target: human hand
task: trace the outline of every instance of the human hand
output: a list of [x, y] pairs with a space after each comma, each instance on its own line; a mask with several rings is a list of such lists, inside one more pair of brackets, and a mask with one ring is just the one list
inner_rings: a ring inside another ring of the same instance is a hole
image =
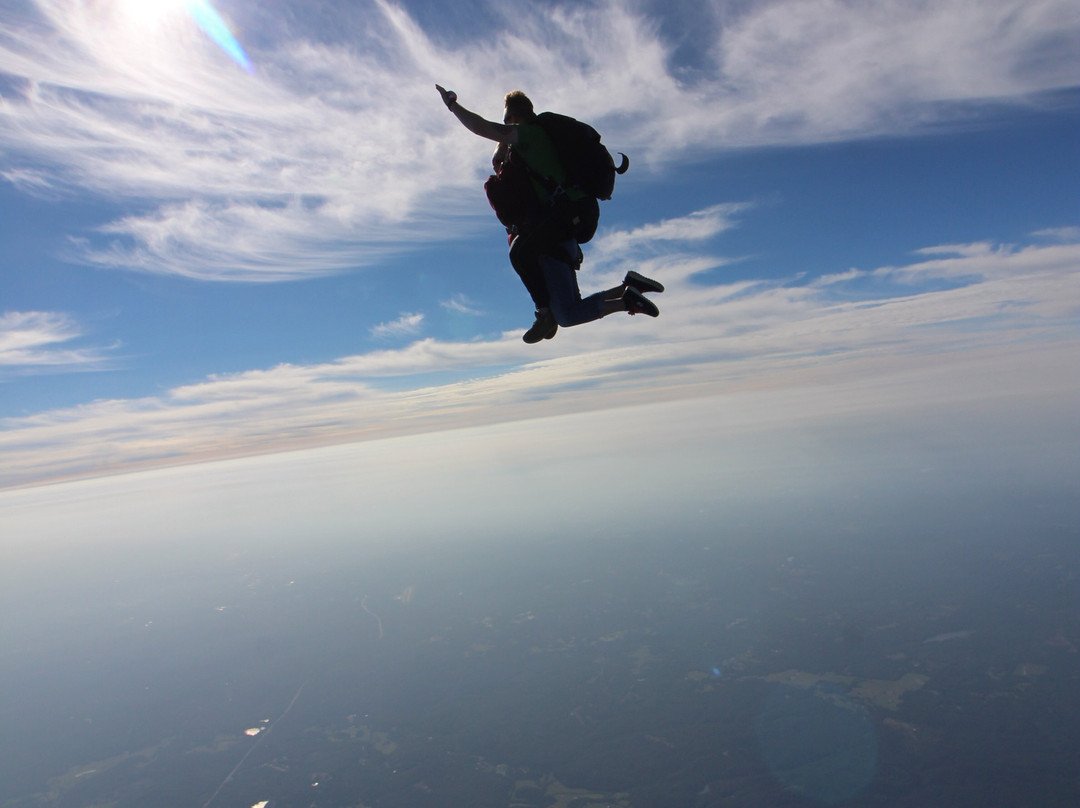
[[457, 101], [457, 94], [453, 91], [444, 89], [444, 88], [436, 84], [436, 88], [439, 92], [445, 105], [446, 105], [448, 109]]

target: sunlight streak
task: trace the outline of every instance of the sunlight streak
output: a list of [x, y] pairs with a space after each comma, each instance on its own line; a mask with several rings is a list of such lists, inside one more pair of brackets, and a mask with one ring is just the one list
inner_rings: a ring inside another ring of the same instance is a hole
[[122, 0], [122, 11], [131, 22], [142, 28], [159, 26], [166, 20], [181, 12], [186, 12], [205, 34], [240, 66], [249, 73], [253, 72], [253, 65], [228, 25], [208, 0]]
[[190, 0], [187, 5], [188, 11], [200, 28], [240, 66], [249, 73], [253, 73], [253, 66], [244, 50], [227, 25], [208, 0]]

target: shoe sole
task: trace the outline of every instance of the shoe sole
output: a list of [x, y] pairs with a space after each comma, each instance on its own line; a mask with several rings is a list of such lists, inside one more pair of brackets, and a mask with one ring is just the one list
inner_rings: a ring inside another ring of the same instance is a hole
[[658, 282], [631, 270], [627, 274], [624, 282], [641, 293], [648, 292], [662, 293], [664, 290], [664, 286]]
[[535, 344], [547, 339], [552, 339], [556, 334], [558, 330], [558, 325], [556, 324], [549, 333], [541, 336], [538, 336], [534, 339], [528, 339], [526, 334], [521, 337], [526, 344]]
[[659, 316], [659, 308], [654, 304], [648, 300], [637, 290], [632, 287], [627, 290], [625, 297], [633, 304], [633, 308], [629, 307], [626, 309], [631, 316], [641, 313], [654, 318]]

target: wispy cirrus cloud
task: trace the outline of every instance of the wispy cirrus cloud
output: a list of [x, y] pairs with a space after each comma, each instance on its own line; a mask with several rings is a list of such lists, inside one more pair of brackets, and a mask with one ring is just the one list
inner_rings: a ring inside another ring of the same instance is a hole
[[449, 300], [440, 301], [440, 305], [448, 311], [455, 313], [473, 316], [477, 316], [483, 313], [473, 301], [466, 295], [462, 293], [454, 294]]
[[1073, 262], [1080, 269], [1080, 258], [1077, 254], [1076, 241], [1048, 246], [1038, 245], [1023, 246], [995, 244], [988, 242], [953, 245], [943, 245], [916, 250], [916, 255], [929, 256], [927, 260], [901, 267], [885, 267], [875, 270], [875, 274], [906, 282], [920, 282], [929, 278], [946, 279], [971, 278], [973, 273], [977, 273], [974, 277], [981, 280], [997, 279], [1007, 281], [1019, 274], [1031, 275], [1052, 266]]
[[753, 208], [753, 203], [723, 203], [679, 217], [667, 219], [630, 230], [618, 230], [605, 233], [597, 238], [593, 248], [602, 258], [609, 258], [646, 245], [661, 245], [675, 243], [698, 243], [707, 241], [736, 226], [738, 215]]
[[37, 311], [21, 312], [10, 311], [0, 314], [0, 380], [5, 373], [22, 372], [42, 373], [59, 371], [100, 369], [107, 364], [109, 347], [71, 347], [71, 343], [85, 336], [84, 329], [66, 313]]
[[404, 313], [396, 320], [386, 323], [377, 324], [371, 328], [371, 334], [378, 338], [384, 338], [408, 336], [418, 334], [425, 316], [421, 313]]
[[[371, 265], [389, 252], [459, 236], [487, 223], [486, 211], [460, 203], [486, 173], [487, 153], [439, 106], [433, 82], [455, 86], [466, 105], [495, 116], [503, 89], [526, 86], [539, 104], [592, 120], [612, 146], [633, 152], [637, 164], [652, 167], [721, 149], [915, 133], [963, 122], [990, 103], [1029, 103], [1035, 95], [1078, 85], [1080, 12], [1070, 0], [948, 0], [930, 5], [912, 0], [855, 3], [842, 0], [775, 0], [737, 4], [706, 0], [691, 22], [616, 0], [583, 6], [533, 3], [490, 4], [483, 31], [453, 35], [425, 28], [407, 6], [380, 0], [342, 6], [327, 2], [304, 4], [305, 20], [334, 19], [333, 29], [284, 21], [259, 4], [233, 4], [230, 9], [254, 64], [253, 75], [236, 67], [184, 13], [132, 14], [139, 4], [32, 0], [0, 21], [0, 138], [7, 180], [24, 192], [44, 196], [90, 193], [130, 206], [131, 210], [76, 241], [72, 258], [96, 265], [227, 281], [291, 280]], [[723, 210], [701, 216], [718, 223]]]
[[1067, 243], [1080, 241], [1080, 227], [1076, 226], [1068, 226], [1064, 227], [1041, 229], [1031, 234], [1039, 239], [1055, 242]]
[[354, 230], [338, 214], [329, 200], [306, 204], [295, 198], [281, 203], [194, 200], [174, 205], [165, 205], [149, 214], [126, 216], [98, 229], [99, 238], [73, 237], [70, 251], [74, 260], [101, 267], [135, 269], [149, 273], [175, 275], [197, 280], [260, 282], [289, 281], [344, 271], [348, 267], [368, 266], [402, 248], [394, 229], [372, 234], [361, 252], [357, 251]]
[[[1080, 244], [952, 245], [917, 249], [910, 265], [846, 270], [815, 278], [722, 282], [702, 274], [722, 263], [691, 231], [683, 240], [668, 237], [681, 229], [658, 225], [635, 232], [654, 232], [656, 240], [628, 239], [625, 254], [581, 271], [584, 290], [616, 284], [627, 268], [655, 266], [668, 291], [658, 296], [661, 318], [615, 316], [581, 328], [561, 329], [556, 339], [537, 347], [523, 344], [517, 331], [486, 340], [446, 342], [428, 338], [314, 365], [291, 365], [210, 377], [151, 398], [101, 401], [0, 423], [0, 451], [5, 455], [4, 485], [62, 475], [345, 441], [703, 395], [732, 394], [751, 389], [858, 384], [872, 392], [880, 384], [879, 406], [899, 394], [930, 402], [938, 395], [961, 395], [955, 379], [985, 373], [1001, 360], [994, 383], [1008, 390], [1010, 374], [1025, 373], [1023, 385], [1042, 384], [1057, 400], [1080, 388], [1075, 360], [1080, 302]], [[900, 379], [929, 365], [946, 369], [906, 388]], [[405, 315], [384, 329], [399, 335], [420, 325], [418, 316]]]

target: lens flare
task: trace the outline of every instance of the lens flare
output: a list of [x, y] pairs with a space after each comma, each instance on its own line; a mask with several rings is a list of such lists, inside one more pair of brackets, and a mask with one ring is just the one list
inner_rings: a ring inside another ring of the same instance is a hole
[[113, 0], [112, 6], [137, 32], [156, 31], [160, 37], [182, 16], [186, 15], [217, 45], [241, 67], [249, 73], [254, 72], [252, 63], [225, 21], [208, 0]]
[[241, 67], [249, 73], [253, 72], [253, 66], [240, 44], [228, 27], [226, 23], [212, 6], [208, 0], [191, 0], [187, 4], [187, 8], [190, 14], [199, 27]]

